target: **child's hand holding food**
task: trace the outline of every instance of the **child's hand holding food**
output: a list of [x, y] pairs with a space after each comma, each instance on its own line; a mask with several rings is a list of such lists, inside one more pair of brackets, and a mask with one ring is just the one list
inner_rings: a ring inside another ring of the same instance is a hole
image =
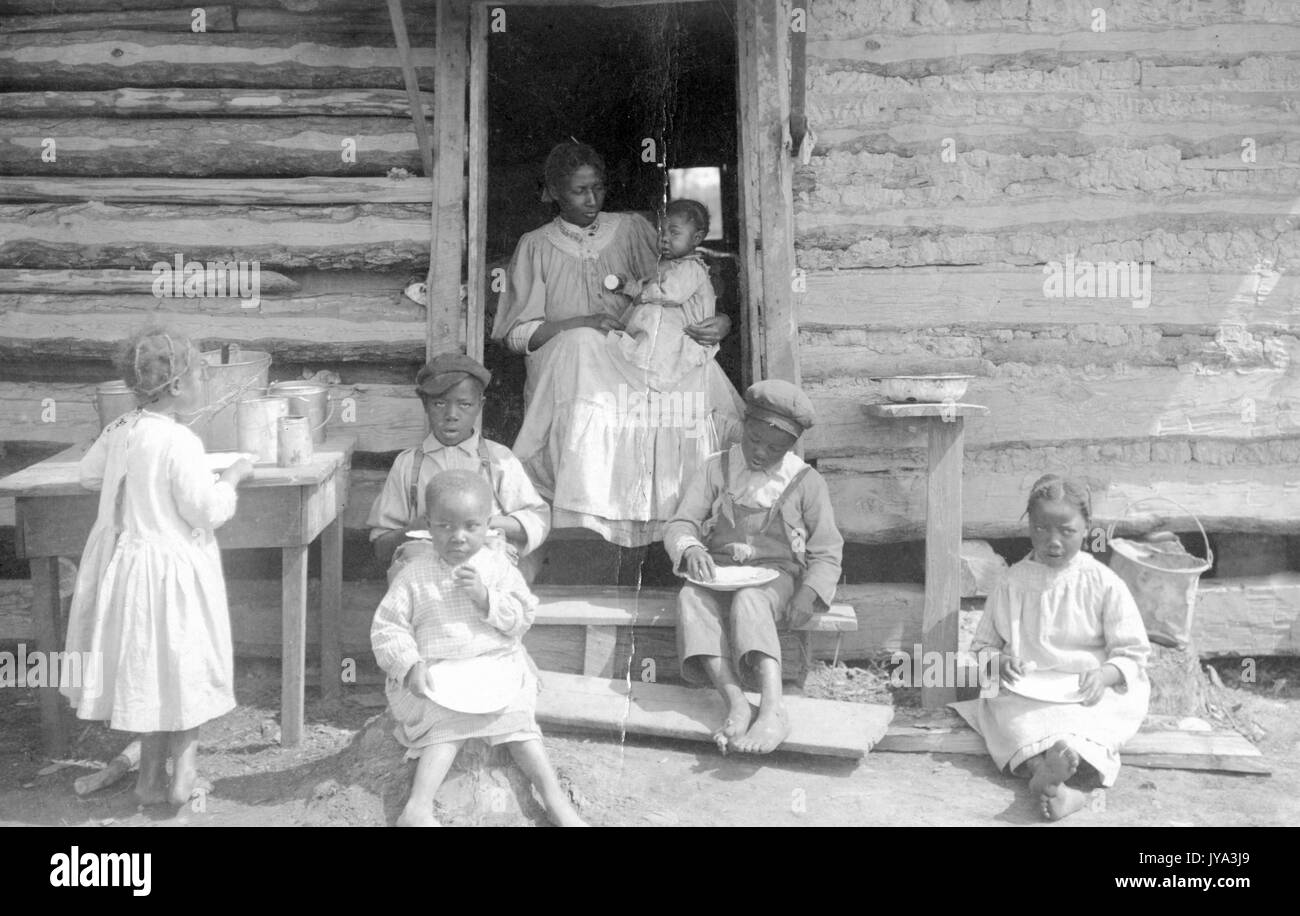
[[488, 604], [488, 595], [486, 587], [476, 569], [467, 564], [457, 567], [454, 571], [454, 580], [457, 586], [466, 590], [474, 604], [481, 608], [486, 608]]
[[1017, 657], [1003, 653], [999, 660], [999, 668], [1001, 679], [1011, 684], [1032, 670], [1031, 664]]
[[714, 562], [706, 549], [699, 545], [695, 545], [687, 548], [683, 555], [683, 565], [689, 578], [702, 582], [712, 582], [716, 575], [716, 571]]
[[1079, 685], [1078, 690], [1081, 695], [1080, 703], [1085, 706], [1093, 706], [1101, 700], [1107, 688], [1116, 686], [1122, 679], [1122, 675], [1116, 666], [1108, 663], [1099, 668], [1084, 672], [1079, 675]]

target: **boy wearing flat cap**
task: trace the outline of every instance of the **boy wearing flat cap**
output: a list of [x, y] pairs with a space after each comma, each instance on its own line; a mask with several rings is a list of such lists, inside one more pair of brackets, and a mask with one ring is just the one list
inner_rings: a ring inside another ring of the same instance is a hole
[[[686, 583], [679, 592], [677, 638], [683, 677], [692, 684], [712, 683], [726, 701], [728, 713], [713, 737], [725, 754], [729, 747], [747, 753], [769, 753], [787, 738], [790, 727], [782, 696], [779, 624], [798, 626], [829, 607], [841, 572], [843, 538], [837, 530], [825, 480], [791, 451], [799, 436], [815, 423], [811, 402], [799, 388], [785, 381], [769, 380], [752, 385], [745, 394], [746, 411], [741, 443], [713, 456], [687, 486], [673, 519], [666, 526], [664, 544], [677, 572], [700, 584]], [[732, 591], [707, 586], [718, 579], [718, 567], [751, 567], [757, 576], [776, 574], [770, 580]], [[761, 705], [755, 718], [743, 690], [757, 688], [761, 693]]]
[[[483, 393], [492, 378], [490, 372], [473, 358], [459, 353], [445, 353], [434, 357], [418, 373], [415, 387], [424, 407], [429, 433], [421, 444], [399, 453], [368, 518], [375, 555], [381, 562], [390, 563], [388, 576], [390, 583], [400, 567], [420, 552], [432, 549], [430, 541], [408, 539], [408, 533], [426, 529], [425, 495], [429, 482], [442, 471], [467, 470], [478, 472], [488, 481], [494, 496], [490, 523], [490, 541], [517, 562], [543, 543], [550, 528], [550, 510], [535, 489], [517, 458], [504, 446], [481, 437], [475, 428], [483, 406]], [[533, 571], [526, 562], [520, 565], [527, 580]]]

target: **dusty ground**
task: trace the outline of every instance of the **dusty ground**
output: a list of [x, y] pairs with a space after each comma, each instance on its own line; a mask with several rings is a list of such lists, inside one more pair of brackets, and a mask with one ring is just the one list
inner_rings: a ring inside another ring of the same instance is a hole
[[[549, 733], [546, 746], [584, 816], [598, 825], [1017, 825], [1041, 823], [1020, 781], [998, 776], [987, 757], [875, 752], [856, 765], [787, 754], [763, 759], [720, 757], [707, 745], [636, 738], [627, 740]], [[377, 710], [357, 702], [376, 691], [374, 686], [350, 688], [344, 701], [330, 705], [308, 699], [308, 733], [301, 749], [280, 748], [277, 718], [278, 670], [262, 663], [240, 663], [237, 710], [204, 729], [201, 768], [213, 785], [203, 803], [180, 811], [139, 811], [129, 800], [130, 779], [83, 800], [73, 794], [73, 779], [94, 770], [88, 764], [54, 768], [40, 755], [37, 706], [31, 691], [0, 690], [0, 825], [214, 826], [378, 823], [386, 816], [374, 793], [355, 781], [363, 753], [353, 739]], [[1300, 660], [1261, 659], [1254, 684], [1239, 684], [1240, 662], [1218, 662], [1225, 687], [1212, 691], [1220, 726], [1231, 721], [1258, 744], [1274, 775], [1261, 777], [1127, 767], [1106, 799], [1106, 810], [1085, 812], [1065, 822], [1071, 825], [1300, 825]], [[915, 692], [886, 688], [878, 665], [853, 669], [820, 669], [809, 681], [808, 694], [896, 704], [898, 722], [917, 713]], [[128, 738], [100, 727], [80, 725], [71, 760], [108, 760]], [[399, 765], [391, 783], [401, 792], [404, 776]]]

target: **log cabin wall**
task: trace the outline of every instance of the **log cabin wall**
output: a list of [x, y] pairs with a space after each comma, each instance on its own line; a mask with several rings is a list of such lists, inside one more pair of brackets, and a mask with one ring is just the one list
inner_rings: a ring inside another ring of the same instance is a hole
[[[204, 6], [206, 33], [193, 32], [192, 4], [152, 0], [84, 0], [73, 14], [49, 0], [0, 1], [0, 285], [0, 473], [95, 436], [94, 384], [117, 376], [110, 362], [115, 344], [148, 319], [158, 318], [199, 340], [271, 352], [273, 381], [325, 370], [335, 374], [336, 428], [358, 436], [347, 556], [365, 565], [364, 517], [394, 452], [422, 439], [425, 422], [411, 385], [425, 351], [426, 307], [403, 295], [404, 287], [424, 280], [429, 265], [431, 184], [423, 170], [386, 4], [367, 0], [265, 0]], [[187, 260], [258, 261], [263, 287], [260, 307], [243, 308], [238, 298], [155, 298], [151, 264]], [[426, 110], [433, 113], [434, 0], [405, 0], [406, 18]], [[0, 530], [12, 532], [12, 504], [0, 505]]]
[[[794, 172], [796, 259], [808, 287], [798, 306], [802, 376], [824, 419], [808, 444], [835, 493], [837, 518], [849, 540], [871, 543], [920, 536], [924, 517], [923, 442], [864, 416], [860, 404], [882, 399], [866, 376], [955, 371], [975, 375], [966, 400], [991, 407], [990, 416], [968, 420], [964, 515], [967, 537], [1018, 536], [1028, 485], [1045, 471], [1070, 472], [1093, 485], [1096, 515], [1113, 518], [1131, 498], [1159, 494], [1185, 504], [1213, 532], [1288, 535], [1300, 528], [1300, 311], [1298, 202], [1300, 198], [1300, 6], [1288, 0], [1111, 3], [1100, 4], [1046, 0], [813, 0], [808, 18], [808, 117], [818, 139], [810, 162]], [[1043, 265], [1067, 260], [1151, 263], [1151, 302], [1140, 309], [1128, 298], [1048, 298]], [[1185, 513], [1173, 512], [1178, 530], [1194, 530]]]

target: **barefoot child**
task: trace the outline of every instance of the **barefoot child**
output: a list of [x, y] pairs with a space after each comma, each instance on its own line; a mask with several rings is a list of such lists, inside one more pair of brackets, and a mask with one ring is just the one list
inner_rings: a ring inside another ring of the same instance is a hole
[[504, 744], [541, 795], [550, 819], [559, 826], [585, 826], [565, 795], [546, 756], [535, 719], [537, 679], [521, 639], [532, 623], [537, 602], [517, 569], [501, 551], [484, 546], [494, 503], [490, 486], [476, 471], [445, 471], [431, 478], [425, 496], [433, 549], [416, 555], [402, 566], [376, 612], [371, 629], [372, 648], [379, 666], [387, 673], [386, 692], [390, 710], [397, 721], [396, 738], [418, 762], [410, 797], [397, 823], [401, 826], [439, 826], [433, 814], [434, 796], [467, 738], [482, 738], [491, 746]]
[[660, 258], [655, 276], [644, 280], [633, 278], [623, 284], [621, 291], [635, 300], [623, 316], [626, 329], [610, 331], [606, 339], [614, 363], [635, 382], [654, 390], [671, 390], [687, 373], [713, 360], [719, 348], [717, 344], [706, 345], [696, 341], [687, 330], [715, 316], [716, 298], [706, 265], [695, 251], [708, 234], [709, 213], [697, 200], [679, 199], [668, 204], [659, 246]]
[[[79, 468], [83, 485], [101, 488], [98, 518], [85, 547], [69, 616], [67, 651], [92, 654], [102, 668], [102, 683], [61, 687], [81, 719], [108, 720], [112, 729], [143, 734], [136, 797], [143, 805], [167, 801], [177, 806], [187, 803], [195, 785], [198, 726], [234, 708], [232, 641], [225, 588], [214, 530], [234, 516], [237, 485], [253, 472], [250, 462], [241, 458], [215, 479], [198, 436], [176, 420], [194, 415], [204, 399], [204, 364], [196, 347], [184, 337], [164, 330], [149, 330], [128, 341], [122, 370], [141, 407], [110, 424], [83, 458]], [[165, 769], [169, 754], [174, 764], [169, 785]]]
[[[427, 540], [408, 540], [408, 533], [425, 529], [426, 509], [423, 498], [429, 481], [439, 472], [457, 469], [480, 472], [490, 484], [492, 495], [491, 542], [518, 562], [537, 548], [546, 538], [550, 524], [550, 509], [537, 493], [518, 459], [504, 446], [481, 437], [475, 427], [484, 405], [484, 391], [492, 378], [490, 372], [471, 357], [457, 353], [442, 353], [426, 364], [417, 375], [416, 389], [425, 411], [429, 432], [421, 444], [399, 453], [369, 515], [370, 536], [377, 559], [389, 565], [390, 584], [400, 566], [413, 555], [431, 550]], [[526, 578], [531, 579], [532, 565], [521, 563]]]
[[[770, 379], [751, 386], [745, 396], [746, 409], [741, 443], [712, 457], [688, 485], [676, 513], [666, 528], [664, 543], [677, 571], [703, 583], [714, 580], [716, 566], [749, 566], [778, 571], [777, 577], [768, 583], [727, 593], [688, 583], [679, 591], [677, 637], [683, 677], [690, 683], [712, 683], [727, 703], [726, 719], [713, 737], [725, 754], [729, 746], [746, 753], [769, 753], [783, 742], [791, 728], [782, 698], [781, 661], [777, 624], [801, 625], [830, 606], [840, 574], [843, 539], [836, 528], [826, 484], [820, 475], [790, 451], [800, 435], [814, 424], [812, 404], [803, 392], [788, 382]], [[743, 690], [756, 687], [761, 691], [761, 704], [755, 719]]]
[[[1119, 748], [1139, 730], [1148, 707], [1149, 685], [1144, 669], [1150, 649], [1142, 619], [1126, 585], [1110, 569], [1080, 550], [1091, 520], [1088, 492], [1080, 483], [1049, 474], [1039, 479], [1031, 489], [1027, 509], [1033, 553], [1010, 568], [989, 598], [971, 648], [999, 650], [1003, 685], [997, 696], [954, 704], [954, 708], [983, 736], [997, 767], [1029, 779], [1030, 792], [1039, 797], [1044, 816], [1055, 821], [1087, 805], [1090, 789], [1113, 786], [1120, 765]], [[1024, 695], [1036, 672], [1065, 672], [1077, 676], [1078, 702], [1049, 702]]]

